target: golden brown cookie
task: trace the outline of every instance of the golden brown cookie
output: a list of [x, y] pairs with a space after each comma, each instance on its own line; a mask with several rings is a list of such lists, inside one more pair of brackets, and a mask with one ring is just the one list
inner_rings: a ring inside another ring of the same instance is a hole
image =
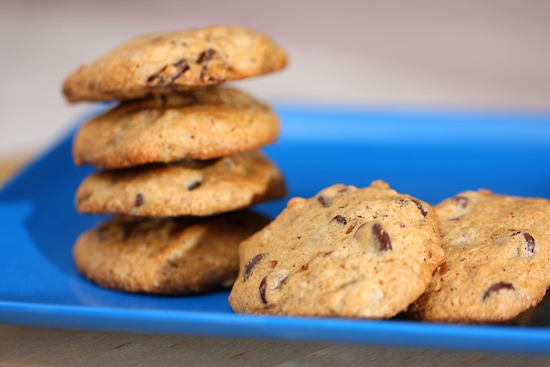
[[234, 311], [240, 313], [300, 315], [305, 316], [335, 316], [361, 318], [389, 318], [403, 310], [425, 290], [434, 270], [443, 259], [444, 255], [440, 245], [439, 222], [433, 208], [426, 203], [407, 195], [397, 193], [382, 181], [374, 181], [370, 187], [359, 189], [353, 186], [335, 185], [323, 190], [311, 199], [295, 198], [290, 200], [286, 209], [269, 225], [242, 243], [239, 250], [240, 273], [228, 299]]
[[287, 58], [285, 52], [269, 38], [245, 27], [215, 26], [203, 29], [193, 29], [167, 33], [157, 33], [138, 37], [114, 49], [87, 66], [82, 66], [65, 80], [62, 91], [70, 102], [121, 99], [132, 99], [219, 84], [225, 81], [237, 80], [267, 73], [283, 68], [286, 64]]
[[200, 90], [175, 94], [148, 99], [126, 102], [98, 117], [94, 118], [81, 126], [74, 139], [73, 146], [73, 154], [76, 165], [90, 164], [99, 168], [112, 169], [130, 167], [153, 162], [170, 162], [186, 159], [209, 159], [258, 148], [274, 141], [279, 134], [280, 122], [270, 107], [237, 90], [222, 88], [209, 88]]
[[77, 211], [84, 213], [101, 213], [124, 214], [139, 216], [175, 216], [186, 215], [203, 216], [241, 209], [260, 202], [282, 197], [286, 194], [284, 179], [278, 169], [259, 152], [249, 151], [209, 161], [184, 161], [168, 164], [154, 164], [133, 168], [95, 173], [85, 179], [78, 188], [76, 196]]
[[550, 200], [499, 195], [483, 189], [478, 192], [467, 191], [445, 200], [435, 207], [441, 222], [442, 245], [446, 253], [445, 262], [436, 270], [432, 281], [423, 295], [411, 307], [408, 313], [421, 320], [441, 322], [478, 323], [503, 322], [512, 319], [541, 300], [550, 284], [550, 230], [548, 226], [550, 222]]
[[129, 217], [119, 218], [106, 222], [80, 236], [75, 245], [73, 253], [78, 270], [87, 278], [103, 287], [131, 292], [174, 295], [202, 293], [222, 287], [226, 288], [231, 286], [238, 272], [238, 244], [268, 223], [268, 219], [251, 212], [236, 212], [213, 217], [196, 219], [189, 217], [154, 219], [148, 218], [138, 219]]

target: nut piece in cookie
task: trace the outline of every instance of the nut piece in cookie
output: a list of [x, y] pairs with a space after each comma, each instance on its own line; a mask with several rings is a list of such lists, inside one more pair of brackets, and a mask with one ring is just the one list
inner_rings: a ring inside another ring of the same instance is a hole
[[225, 81], [236, 80], [273, 72], [284, 67], [287, 61], [286, 53], [268, 37], [245, 27], [215, 26], [203, 29], [192, 29], [166, 33], [157, 33], [138, 37], [118, 47], [86, 66], [82, 66], [65, 80], [62, 91], [70, 102], [142, 98], [151, 95], [168, 94], [172, 92], [219, 84]]
[[445, 200], [435, 207], [441, 222], [442, 245], [446, 253], [446, 259], [436, 271], [426, 291], [407, 311], [413, 317], [422, 320], [438, 322], [479, 323], [505, 322], [514, 318], [522, 312], [537, 304], [544, 296], [550, 284], [550, 228], [550, 200], [497, 195], [485, 190], [464, 192]]
[[155, 162], [170, 162], [186, 159], [210, 159], [259, 148], [274, 141], [278, 136], [280, 129], [279, 119], [269, 106], [238, 90], [226, 88], [208, 88], [199, 90], [140, 100], [124, 102], [113, 109], [88, 121], [80, 127], [73, 141], [73, 157], [77, 165], [88, 164], [105, 169], [125, 168]]
[[234, 311], [240, 313], [316, 316], [334, 316], [375, 319], [392, 317], [403, 310], [423, 293], [435, 269], [445, 258], [440, 243], [438, 218], [433, 208], [426, 203], [411, 196], [397, 193], [382, 181], [374, 181], [369, 188], [359, 189], [353, 186], [335, 185], [323, 190], [311, 199], [294, 198], [289, 201], [286, 209], [269, 225], [242, 243], [239, 250], [240, 272], [228, 299]]
[[204, 216], [246, 208], [260, 202], [282, 197], [287, 194], [283, 177], [275, 165], [269, 161], [259, 151], [249, 151], [209, 161], [183, 161], [167, 164], [154, 164], [119, 170], [106, 171], [93, 174], [84, 179], [76, 193], [76, 207], [78, 212], [87, 213], [100, 213], [123, 214], [138, 216], [179, 216], [183, 215]]
[[219, 288], [226, 288], [231, 286], [238, 272], [238, 249], [239, 243], [267, 224], [268, 220], [262, 216], [251, 212], [235, 212], [207, 218], [198, 218], [184, 217], [169, 219], [140, 218], [122, 217], [106, 222], [80, 236], [73, 250], [74, 258], [79, 272], [92, 281], [103, 287], [122, 291], [172, 295], [178, 295], [202, 293]]

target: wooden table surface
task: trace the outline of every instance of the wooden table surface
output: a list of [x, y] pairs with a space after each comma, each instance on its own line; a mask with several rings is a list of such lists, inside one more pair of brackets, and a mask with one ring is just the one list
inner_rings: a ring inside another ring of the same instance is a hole
[[[21, 327], [9, 325], [0, 325], [0, 366], [89, 366], [106, 365], [129, 366], [168, 366], [172, 365], [201, 366], [363, 366], [544, 366], [550, 365], [550, 357], [512, 354], [480, 353], [476, 352], [362, 345], [226, 338], [162, 335]], [[29, 153], [0, 161], [0, 186], [29, 159]]]

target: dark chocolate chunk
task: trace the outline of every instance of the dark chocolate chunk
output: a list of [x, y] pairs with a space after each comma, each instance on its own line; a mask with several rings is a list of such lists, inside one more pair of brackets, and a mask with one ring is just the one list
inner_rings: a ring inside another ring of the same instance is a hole
[[212, 49], [207, 49], [203, 52], [202, 52], [197, 60], [197, 63], [202, 63], [211, 61], [214, 56], [216, 53], [216, 51]]
[[266, 277], [264, 277], [260, 283], [259, 290], [261, 300], [264, 305], [268, 304], [267, 303], [266, 296]]
[[141, 207], [144, 203], [144, 198], [142, 194], [140, 193], [139, 192], [136, 196], [134, 204], [134, 207], [137, 208]]
[[525, 250], [531, 253], [533, 253], [535, 249], [535, 240], [533, 237], [533, 236], [526, 232], [516, 232], [512, 234], [512, 236], [516, 236], [522, 233], [523, 233], [523, 239], [524, 237], [526, 243]]
[[149, 77], [147, 81], [148, 85], [155, 87], [165, 87], [171, 85], [174, 81], [176, 79], [189, 69], [186, 59], [182, 59], [177, 62], [171, 65], [166, 66], [163, 70]]
[[483, 300], [486, 300], [492, 293], [497, 292], [504, 289], [505, 290], [515, 290], [514, 286], [510, 283], [504, 282], [499, 282], [490, 286], [484, 294], [483, 296]]
[[188, 183], [187, 189], [190, 191], [195, 189], [199, 187], [202, 183], [203, 182], [199, 180], [195, 180]]
[[391, 242], [390, 238], [388, 234], [379, 223], [375, 223], [372, 227], [372, 233], [376, 242], [378, 242], [379, 247], [378, 247], [380, 251], [387, 251], [392, 250]]
[[423, 203], [416, 199], [412, 199], [412, 200], [416, 205], [420, 211], [423, 216], [426, 217], [428, 213], [428, 212], [423, 205]]
[[452, 203], [462, 209], [464, 209], [468, 206], [469, 202], [469, 200], [467, 197], [463, 196], [457, 196], [453, 198], [452, 199]]
[[335, 221], [343, 225], [346, 225], [347, 223], [347, 222], [344, 216], [340, 215], [338, 215], [334, 217], [331, 221]]
[[256, 265], [265, 255], [264, 253], [260, 253], [247, 262], [245, 266], [243, 277], [243, 281], [247, 281], [251, 272]]
[[532, 253], [534, 252], [535, 248], [535, 239], [529, 233], [525, 232], [524, 231], [523, 235], [527, 243], [526, 250]]
[[350, 188], [348, 187], [344, 187], [338, 190], [339, 195], [340, 194], [345, 193], [350, 191]]

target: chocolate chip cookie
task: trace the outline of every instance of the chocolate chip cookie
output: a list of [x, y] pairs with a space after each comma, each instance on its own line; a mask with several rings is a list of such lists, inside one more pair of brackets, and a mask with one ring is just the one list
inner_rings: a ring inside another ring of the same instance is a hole
[[479, 323], [502, 322], [515, 318], [519, 313], [538, 303], [543, 297], [550, 284], [550, 228], [550, 200], [497, 195], [485, 190], [463, 192], [452, 198], [447, 199], [435, 207], [441, 222], [442, 245], [446, 253], [446, 258], [443, 264], [435, 271], [433, 279], [424, 294], [411, 306], [409, 313], [418, 319], [439, 322]]
[[183, 161], [167, 164], [154, 164], [120, 170], [106, 171], [93, 174], [85, 179], [78, 188], [76, 196], [77, 211], [84, 213], [101, 213], [124, 214], [139, 216], [175, 216], [186, 215], [203, 216], [241, 209], [263, 201], [283, 197], [286, 193], [284, 180], [278, 169], [258, 151], [249, 151], [209, 161]]
[[237, 90], [222, 88], [208, 88], [195, 91], [167, 95], [148, 99], [125, 102], [102, 115], [92, 119], [80, 127], [74, 139], [73, 146], [74, 161], [77, 165], [90, 164], [99, 168], [110, 169], [130, 167], [153, 162], [170, 162], [185, 159], [209, 159], [258, 148], [272, 142], [277, 138], [280, 128], [279, 120], [270, 107]]
[[203, 29], [194, 29], [165, 33], [157, 33], [138, 37], [112, 50], [89, 65], [81, 67], [66, 79], [63, 86], [63, 93], [70, 102], [120, 99], [132, 99], [219, 84], [226, 81], [242, 79], [275, 71], [285, 67], [287, 60], [286, 53], [268, 37], [245, 27], [215, 26]]
[[238, 246], [240, 242], [267, 224], [268, 220], [262, 216], [251, 212], [236, 212], [218, 216], [205, 218], [182, 217], [169, 219], [163, 218], [159, 219], [122, 217], [104, 223], [80, 236], [74, 248], [73, 255], [79, 272], [92, 281], [104, 287], [122, 291], [174, 295], [201, 293], [223, 287], [227, 288], [231, 286], [238, 272]]
[[240, 272], [228, 299], [234, 311], [240, 313], [316, 316], [334, 316], [375, 319], [392, 317], [404, 309], [423, 293], [435, 269], [444, 258], [440, 243], [438, 218], [433, 208], [426, 203], [411, 196], [397, 193], [382, 181], [375, 181], [370, 187], [361, 189], [340, 184], [324, 189], [311, 199], [295, 198], [290, 200], [285, 210], [269, 225], [242, 243], [239, 250]]

